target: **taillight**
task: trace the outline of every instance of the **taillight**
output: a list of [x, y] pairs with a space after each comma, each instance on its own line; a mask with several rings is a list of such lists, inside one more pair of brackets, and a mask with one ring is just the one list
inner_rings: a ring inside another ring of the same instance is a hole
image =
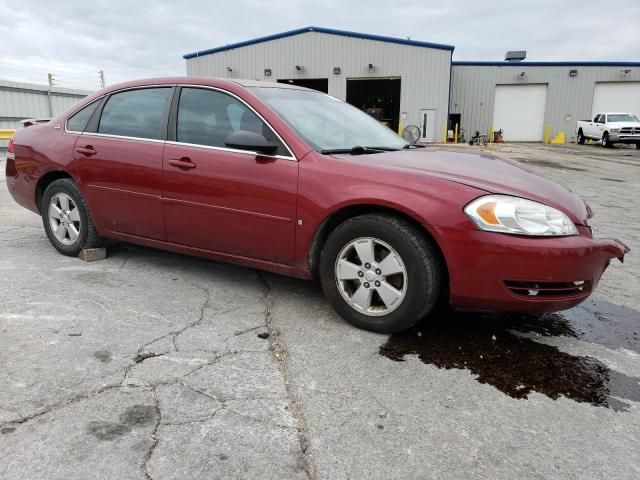
[[6, 177], [14, 177], [17, 175], [17, 171], [15, 161], [15, 151], [14, 140], [13, 135], [9, 140], [7, 151], [7, 159], [5, 171]]
[[7, 154], [7, 159], [15, 160], [14, 145], [14, 136], [12, 136], [9, 140]]

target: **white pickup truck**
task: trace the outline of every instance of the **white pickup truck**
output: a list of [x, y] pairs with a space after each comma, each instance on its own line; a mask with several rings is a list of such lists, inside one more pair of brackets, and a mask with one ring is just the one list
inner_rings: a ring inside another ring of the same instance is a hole
[[598, 140], [604, 148], [611, 147], [615, 143], [630, 143], [635, 144], [637, 148], [640, 148], [640, 122], [634, 114], [630, 113], [599, 113], [594, 116], [593, 120], [582, 120], [577, 122], [576, 132], [577, 136], [577, 143], [584, 144], [586, 139]]

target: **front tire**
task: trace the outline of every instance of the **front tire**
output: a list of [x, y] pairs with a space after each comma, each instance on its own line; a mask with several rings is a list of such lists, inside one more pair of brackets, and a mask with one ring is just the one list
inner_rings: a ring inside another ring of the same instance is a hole
[[366, 214], [349, 219], [332, 231], [323, 247], [320, 258], [320, 278], [325, 295], [335, 310], [346, 320], [355, 326], [363, 329], [381, 333], [391, 333], [405, 330], [419, 321], [433, 308], [439, 296], [442, 266], [435, 249], [422, 232], [406, 221], [384, 214]]
[[606, 132], [605, 132], [602, 137], [601, 143], [603, 148], [611, 148], [612, 146], [612, 144], [609, 138], [609, 134]]
[[577, 142], [578, 144], [583, 145], [585, 142], [585, 137], [581, 128], [578, 133]]
[[41, 212], [44, 228], [51, 243], [60, 253], [69, 256], [77, 256], [82, 249], [99, 247], [103, 245], [103, 240], [96, 230], [92, 220], [85, 200], [76, 184], [70, 179], [65, 178], [54, 181], [46, 188], [42, 200]]

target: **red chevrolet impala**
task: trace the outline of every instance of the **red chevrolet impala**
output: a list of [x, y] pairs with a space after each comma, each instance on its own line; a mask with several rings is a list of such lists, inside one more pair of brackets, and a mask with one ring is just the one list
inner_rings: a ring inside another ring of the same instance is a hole
[[367, 115], [343, 102], [316, 91], [274, 83], [182, 77], [130, 82], [103, 89], [49, 122], [20, 129], [10, 144], [6, 172], [9, 190], [17, 202], [42, 216], [44, 228], [53, 246], [65, 255], [77, 255], [82, 248], [98, 247], [107, 238], [236, 263], [301, 278], [319, 277], [326, 296], [340, 315], [356, 326], [384, 333], [405, 329], [424, 317], [441, 298], [457, 309], [492, 311], [538, 312], [568, 309], [589, 297], [612, 257], [622, 258], [629, 249], [617, 240], [595, 239], [587, 222], [592, 212], [576, 194], [513, 163], [485, 153], [462, 153], [414, 147]]

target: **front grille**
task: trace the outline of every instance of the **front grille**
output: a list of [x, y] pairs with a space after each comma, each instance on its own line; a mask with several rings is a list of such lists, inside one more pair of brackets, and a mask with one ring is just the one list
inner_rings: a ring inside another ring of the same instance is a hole
[[556, 297], [576, 297], [585, 296], [589, 294], [591, 290], [591, 281], [578, 280], [571, 282], [539, 282], [517, 281], [504, 281], [505, 286], [513, 294], [520, 297], [525, 297], [530, 299]]
[[620, 129], [620, 135], [640, 135], [640, 127], [624, 127]]

